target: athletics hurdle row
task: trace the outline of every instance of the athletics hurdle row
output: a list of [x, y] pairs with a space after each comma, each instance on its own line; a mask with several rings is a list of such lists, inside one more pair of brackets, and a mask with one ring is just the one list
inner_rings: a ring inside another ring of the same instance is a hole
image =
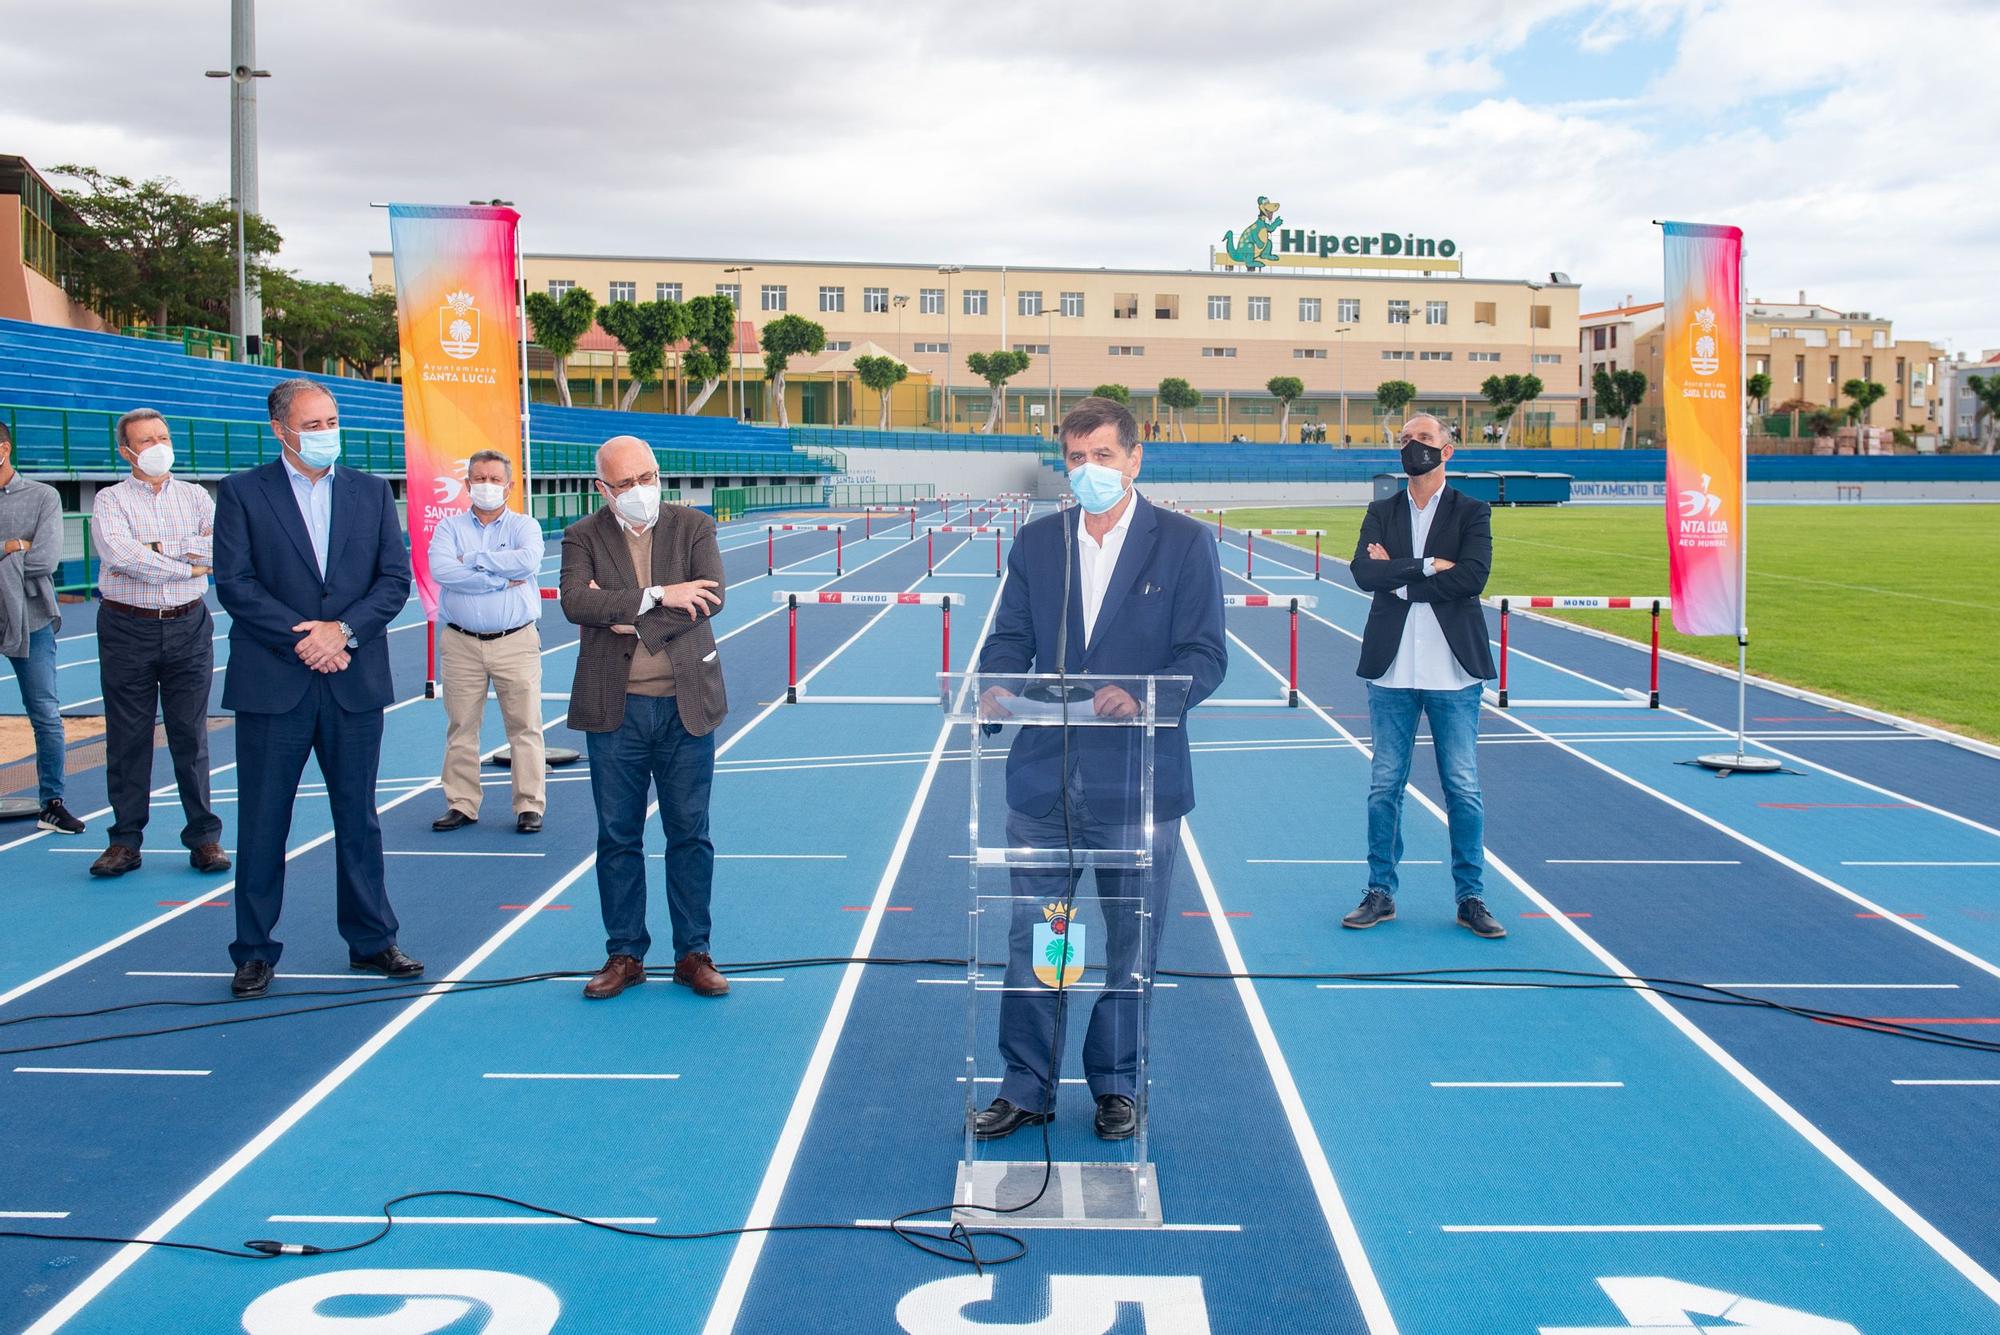
[[1275, 698], [1228, 698], [1212, 697], [1202, 703], [1204, 707], [1268, 707], [1275, 704], [1295, 708], [1299, 705], [1298, 669], [1299, 655], [1299, 612], [1317, 606], [1317, 596], [1251, 595], [1226, 595], [1221, 599], [1225, 608], [1274, 608], [1289, 611], [1289, 662], [1286, 686]]
[[1004, 566], [1002, 550], [1003, 534], [999, 526], [954, 526], [949, 525], [926, 528], [926, 554], [927, 576], [935, 576], [934, 535], [938, 533], [979, 533], [992, 532], [994, 536], [995, 565], [994, 574], [997, 579], [1003, 574]]
[[[1660, 708], [1660, 611], [1672, 608], [1670, 597], [1591, 596], [1488, 596], [1481, 601], [1498, 608], [1500, 615], [1500, 651], [1497, 692], [1486, 693], [1486, 700], [1497, 707]], [[1509, 686], [1510, 614], [1513, 608], [1561, 610], [1625, 610], [1650, 611], [1651, 625], [1648, 692], [1621, 687], [1621, 699], [1511, 699]]]
[[775, 575], [775, 534], [779, 532], [819, 532], [832, 531], [836, 533], [836, 576], [843, 574], [844, 544], [844, 525], [786, 525], [767, 526], [767, 577]]
[[773, 602], [787, 607], [787, 671], [785, 703], [890, 704], [914, 704], [937, 705], [937, 695], [868, 696], [848, 695], [808, 695], [800, 685], [797, 661], [797, 623], [799, 606], [823, 605], [885, 607], [920, 605], [940, 607], [942, 614], [942, 672], [951, 672], [951, 612], [955, 596], [945, 593], [818, 591], [774, 591]]
[[[1314, 564], [1312, 578], [1317, 581], [1322, 579], [1322, 565], [1321, 544], [1325, 531], [1314, 529], [1244, 529], [1246, 559], [1245, 578], [1254, 577], [1254, 536], [1312, 536], [1314, 540]], [[1266, 579], [1305, 578], [1301, 575], [1266, 576]]]

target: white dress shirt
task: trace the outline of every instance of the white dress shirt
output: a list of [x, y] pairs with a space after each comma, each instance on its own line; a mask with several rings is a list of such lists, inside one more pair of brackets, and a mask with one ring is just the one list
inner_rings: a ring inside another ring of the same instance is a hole
[[[1397, 655], [1376, 684], [1385, 688], [1451, 691], [1464, 689], [1481, 680], [1464, 671], [1444, 635], [1433, 604], [1421, 601], [1411, 607], [1406, 617]], [[1433, 522], [1440, 507], [1442, 488], [1422, 507], [1406, 488], [1405, 495], [1411, 518], [1413, 554], [1422, 558]], [[1397, 586], [1396, 596], [1409, 600], [1406, 586]]]
[[1136, 492], [1128, 491], [1124, 512], [1101, 541], [1091, 536], [1080, 516], [1077, 533], [1078, 560], [1082, 600], [1082, 622], [1086, 647], [1090, 643], [1104, 598], [1121, 553], [1137, 503]]

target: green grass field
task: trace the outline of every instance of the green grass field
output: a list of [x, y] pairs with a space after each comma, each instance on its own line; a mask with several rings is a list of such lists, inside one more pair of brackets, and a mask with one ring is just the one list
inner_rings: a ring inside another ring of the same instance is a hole
[[[2000, 692], [1993, 661], [2000, 644], [2000, 509], [1983, 506], [1753, 506], [1750, 518], [1750, 670], [1758, 675], [2000, 742]], [[1577, 595], [1667, 594], [1665, 522], [1657, 507], [1495, 509], [1492, 592]], [[1358, 508], [1230, 509], [1227, 526], [1325, 528], [1328, 556], [1351, 555], [1363, 512]], [[1736, 645], [1728, 638], [1690, 638], [1673, 633], [1663, 617], [1663, 647], [1733, 667]], [[1567, 613], [1568, 619], [1635, 639], [1646, 638], [1648, 617], [1637, 613]]]

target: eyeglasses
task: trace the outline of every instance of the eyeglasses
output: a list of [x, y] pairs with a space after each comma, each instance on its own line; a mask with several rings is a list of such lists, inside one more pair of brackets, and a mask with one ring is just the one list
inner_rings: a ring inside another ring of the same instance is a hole
[[643, 485], [648, 486], [656, 485], [659, 480], [659, 474], [655, 469], [624, 481], [615, 483], [600, 479], [600, 484], [613, 494], [621, 494], [635, 486]]

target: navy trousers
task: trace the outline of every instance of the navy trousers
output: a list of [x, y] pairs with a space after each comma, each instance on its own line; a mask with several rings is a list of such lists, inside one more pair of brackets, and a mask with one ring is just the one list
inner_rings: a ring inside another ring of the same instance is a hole
[[272, 937], [282, 909], [286, 869], [285, 853], [299, 784], [308, 755], [315, 757], [326, 781], [335, 833], [337, 926], [353, 957], [370, 956], [396, 943], [398, 923], [387, 895], [376, 792], [384, 718], [381, 709], [349, 712], [334, 700], [328, 678], [317, 674], [297, 708], [285, 713], [238, 713], [239, 801], [237, 880], [233, 891], [238, 934], [229, 952], [236, 965], [258, 958], [276, 964], [284, 947]]

